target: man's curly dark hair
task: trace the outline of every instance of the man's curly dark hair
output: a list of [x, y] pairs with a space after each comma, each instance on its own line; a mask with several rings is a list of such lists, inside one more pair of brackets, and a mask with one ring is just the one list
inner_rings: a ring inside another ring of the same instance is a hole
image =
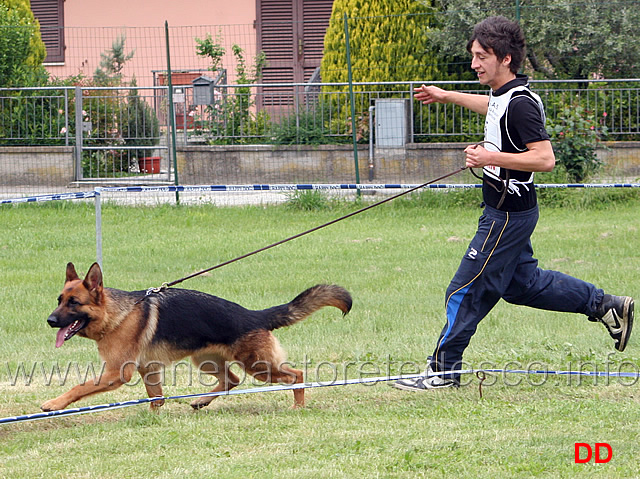
[[470, 53], [473, 42], [477, 40], [480, 45], [487, 51], [492, 51], [499, 60], [503, 60], [507, 55], [511, 55], [510, 70], [513, 73], [518, 73], [524, 59], [526, 50], [525, 43], [524, 34], [519, 24], [510, 20], [503, 16], [494, 16], [487, 18], [481, 22], [475, 25], [472, 35], [467, 45], [467, 49]]

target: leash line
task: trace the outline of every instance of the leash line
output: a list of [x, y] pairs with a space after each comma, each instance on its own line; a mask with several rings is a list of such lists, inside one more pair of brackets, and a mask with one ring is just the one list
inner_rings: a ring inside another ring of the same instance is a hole
[[484, 371], [476, 371], [476, 376], [479, 380], [478, 388], [480, 400], [481, 399], [483, 398], [483, 394], [482, 387], [483, 383], [486, 379], [486, 375]]
[[[465, 166], [422, 184], [360, 209], [330, 221], [305, 231], [245, 254], [203, 270], [196, 272], [174, 281], [168, 283], [164, 283], [160, 289], [165, 289], [187, 280], [230, 264], [298, 238], [334, 224], [378, 206], [393, 200], [397, 198], [427, 186], [438, 181], [442, 180], [464, 171], [467, 167]], [[156, 290], [150, 290], [147, 295], [157, 292]]]
[[[285, 243], [324, 228], [351, 217], [415, 191], [457, 174], [467, 169], [471, 170], [474, 176], [479, 176], [470, 168], [463, 166], [453, 171], [392, 196], [372, 204], [323, 224], [276, 242], [266, 246], [211, 267], [191, 274], [177, 280], [163, 284], [160, 288], [150, 288], [147, 292], [143, 299], [153, 294], [195, 277], [222, 267]], [[485, 140], [475, 144], [475, 148], [487, 144], [491, 145], [500, 151], [498, 146], [490, 141]], [[508, 175], [502, 196], [498, 208], [502, 203], [506, 197], [508, 182]]]

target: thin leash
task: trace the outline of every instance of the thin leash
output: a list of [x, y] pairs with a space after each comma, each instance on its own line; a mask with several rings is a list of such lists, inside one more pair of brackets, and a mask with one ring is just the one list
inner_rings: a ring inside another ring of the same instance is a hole
[[[227, 261], [218, 264], [212, 267], [204, 269], [173, 281], [163, 283], [160, 287], [154, 288], [149, 288], [146, 292], [145, 296], [138, 300], [138, 304], [152, 294], [156, 294], [162, 291], [185, 281], [243, 259], [306, 235], [344, 220], [393, 200], [437, 182], [455, 175], [467, 169], [471, 171], [473, 175], [484, 181], [482, 177], [475, 173], [471, 167], [463, 166], [451, 172], [375, 203], [310, 229], [250, 252]], [[508, 175], [502, 189], [497, 191], [502, 192], [502, 196], [498, 206], [502, 205], [508, 189]], [[494, 143], [486, 139], [475, 144], [474, 147], [490, 144], [500, 151], [499, 147]], [[493, 184], [491, 186], [497, 189]]]
[[162, 291], [185, 281], [214, 270], [264, 251], [306, 235], [344, 220], [393, 200], [434, 183], [443, 180], [459, 173], [469, 168], [465, 166], [456, 170], [390, 197], [320, 225], [271, 244], [227, 261], [218, 264], [214, 266], [191, 274], [171, 282], [163, 283], [159, 288], [148, 288], [145, 296], [138, 301], [139, 302], [151, 295]]

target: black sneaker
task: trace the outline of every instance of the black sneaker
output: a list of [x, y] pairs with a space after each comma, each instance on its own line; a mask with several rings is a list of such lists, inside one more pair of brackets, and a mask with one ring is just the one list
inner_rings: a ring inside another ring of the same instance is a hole
[[595, 316], [590, 316], [588, 319], [593, 322], [600, 322], [604, 324], [610, 335], [615, 340], [615, 348], [621, 352], [625, 349], [632, 330], [634, 313], [634, 302], [633, 298], [626, 296], [617, 296], [605, 294], [601, 303], [598, 307]]
[[416, 378], [400, 380], [392, 384], [392, 386], [398, 389], [412, 391], [421, 391], [453, 387], [459, 387], [459, 382], [454, 379], [445, 378], [435, 375], [430, 375], [434, 373], [430, 365], [424, 376]]

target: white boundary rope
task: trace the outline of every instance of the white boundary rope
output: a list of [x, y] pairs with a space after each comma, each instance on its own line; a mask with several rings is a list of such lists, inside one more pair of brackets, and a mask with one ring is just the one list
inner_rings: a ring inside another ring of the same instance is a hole
[[[310, 190], [373, 190], [396, 189], [410, 189], [418, 187], [422, 184], [406, 184], [402, 183], [380, 184], [348, 184], [261, 184], [217, 185], [175, 186], [176, 185], [157, 186], [113, 187], [103, 187], [100, 191], [109, 192], [124, 192], [128, 191], [143, 192], [147, 191], [186, 192], [218, 191], [222, 192], [243, 191], [287, 191]], [[584, 184], [570, 184], [536, 184], [536, 188], [631, 188], [640, 187], [640, 184], [628, 183]], [[432, 189], [465, 189], [482, 188], [482, 184], [475, 183], [471, 184], [440, 184], [434, 183], [422, 187]]]
[[43, 202], [59, 200], [80, 199], [86, 199], [93, 198], [97, 195], [96, 191], [91, 191], [89, 192], [70, 193], [58, 194], [51, 194], [34, 196], [9, 199], [0, 199], [0, 204], [13, 204], [37, 202]]
[[421, 377], [421, 373], [412, 375], [390, 376], [355, 379], [335, 380], [324, 382], [300, 383], [289, 385], [278, 385], [258, 387], [246, 389], [224, 391], [163, 397], [147, 398], [85, 407], [38, 413], [28, 415], [0, 418], [0, 424], [33, 421], [43, 419], [76, 415], [103, 411], [122, 408], [149, 403], [160, 400], [166, 400], [189, 399], [201, 397], [211, 397], [228, 396], [268, 392], [336, 386], [373, 383]]
[[[176, 185], [150, 186], [106, 187], [99, 187], [92, 191], [73, 193], [52, 194], [6, 199], [0, 199], [0, 204], [12, 204], [75, 199], [87, 199], [96, 197], [102, 193], [115, 192], [201, 192], [209, 191], [213, 192], [284, 191], [325, 190], [388, 190], [417, 188], [420, 184], [349, 184], [270, 184], [217, 185], [175, 186]], [[605, 183], [601, 184], [540, 184], [534, 185], [539, 188], [640, 188], [640, 183]], [[481, 184], [431, 184], [423, 187], [430, 189], [469, 189], [482, 188]]]
[[[240, 395], [300, 389], [308, 389], [335, 386], [343, 386], [357, 384], [367, 384], [425, 377], [423, 373], [417, 374], [327, 381], [323, 382], [301, 383], [289, 385], [276, 385], [226, 391], [171, 396], [165, 397], [145, 398], [127, 401], [54, 411], [0, 418], [0, 424], [5, 424], [71, 416], [117, 409], [149, 403], [160, 400], [171, 400]], [[428, 377], [445, 375], [486, 373], [495, 374], [517, 374], [557, 376], [614, 377], [640, 379], [640, 372], [580, 371], [567, 370], [561, 371], [547, 370], [506, 369], [482, 368], [480, 369], [470, 369], [431, 373]]]

